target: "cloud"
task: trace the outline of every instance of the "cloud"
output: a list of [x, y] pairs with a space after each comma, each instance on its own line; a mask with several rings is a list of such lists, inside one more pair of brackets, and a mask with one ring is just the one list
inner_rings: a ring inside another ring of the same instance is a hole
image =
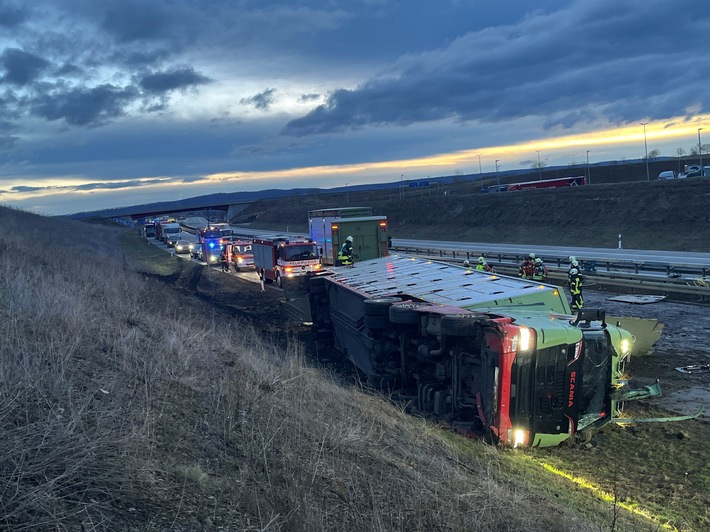
[[182, 89], [193, 86], [209, 83], [211, 80], [205, 76], [195, 72], [190, 66], [169, 71], [159, 72], [143, 75], [139, 82], [140, 87], [148, 93], [163, 93], [178, 89]]
[[0, 136], [0, 152], [10, 151], [15, 148], [19, 144], [20, 138], [16, 136]]
[[10, 4], [9, 2], [2, 2], [0, 5], [0, 27], [14, 28], [22, 24], [27, 19], [27, 12], [23, 9]]
[[101, 124], [112, 118], [122, 116], [125, 112], [125, 108], [136, 100], [140, 95], [136, 88], [130, 86], [122, 88], [107, 84], [95, 87], [70, 89], [65, 92], [60, 92], [38, 96], [33, 103], [33, 114], [51, 121], [63, 119], [69, 124], [81, 126], [93, 126]]
[[270, 88], [260, 93], [250, 97], [241, 99], [239, 104], [246, 105], [251, 105], [258, 110], [267, 111], [275, 99], [274, 94], [276, 91], [276, 89]]
[[[627, 123], [649, 115], [651, 104], [657, 118], [682, 115], [689, 104], [699, 102], [701, 112], [708, 109], [710, 98], [696, 55], [687, 51], [702, 49], [710, 22], [710, 16], [701, 0], [686, 0], [672, 3], [662, 0], [631, 0], [621, 3], [611, 0], [599, 0], [595, 2], [575, 2], [553, 13], [528, 15], [517, 23], [468, 32], [441, 49], [403, 56], [390, 68], [353, 89], [341, 88], [332, 92], [325, 103], [285, 125], [283, 133], [294, 135], [318, 134], [390, 125], [399, 126], [442, 120], [487, 122], [491, 123], [533, 117], [544, 117], [547, 127], [571, 127], [579, 123], [603, 120], [618, 124]], [[675, 21], [673, 31], [659, 31], [669, 20]]]
[[15, 85], [26, 85], [38, 79], [43, 71], [51, 64], [48, 61], [38, 56], [16, 48], [6, 48], [0, 56], [0, 64], [5, 70], [5, 74], [2, 79], [3, 82]]
[[323, 96], [320, 94], [315, 93], [311, 93], [309, 94], [303, 94], [299, 96], [298, 101], [302, 103], [305, 103], [317, 100], [321, 98]]

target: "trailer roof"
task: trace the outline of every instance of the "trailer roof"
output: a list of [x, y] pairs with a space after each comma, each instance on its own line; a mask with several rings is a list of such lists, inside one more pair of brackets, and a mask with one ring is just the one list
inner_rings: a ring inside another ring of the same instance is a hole
[[330, 269], [335, 273], [331, 281], [344, 285], [370, 298], [403, 295], [440, 305], [450, 305], [468, 309], [488, 309], [515, 306], [569, 314], [569, 309], [565, 295], [558, 287], [537, 282], [483, 272], [453, 264], [398, 255], [391, 256], [355, 263], [355, 267], [337, 267]]

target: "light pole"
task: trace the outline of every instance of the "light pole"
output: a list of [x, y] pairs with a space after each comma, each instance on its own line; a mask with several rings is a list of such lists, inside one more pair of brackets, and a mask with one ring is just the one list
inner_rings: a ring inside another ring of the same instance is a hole
[[648, 163], [648, 153], [647, 144], [646, 129], [646, 125], [649, 123], [641, 123], [642, 127], [643, 125], [644, 135], [645, 154], [646, 170], [647, 180], [650, 180], [650, 177]]
[[481, 161], [481, 155], [479, 154], [477, 154], [478, 159], [479, 163], [479, 174], [483, 173], [482, 172]]
[[497, 185], [500, 185], [499, 170], [499, 166], [498, 164], [500, 160], [495, 160], [496, 176], [497, 181]]
[[538, 165], [539, 173], [539, 180], [541, 180], [541, 170], [542, 170], [540, 158], [540, 151], [542, 150], [536, 150], [537, 152]]
[[702, 153], [701, 142], [700, 131], [704, 128], [698, 128], [698, 139], [699, 157], [700, 175], [704, 177], [704, 171], [702, 159]]
[[591, 184], [591, 178], [589, 162], [589, 154], [591, 150], [586, 150], [586, 154], [587, 174], [587, 180], [588, 184]]
[[349, 183], [346, 183], [345, 188], [346, 186], [346, 204], [349, 205], [349, 194], [348, 187]]

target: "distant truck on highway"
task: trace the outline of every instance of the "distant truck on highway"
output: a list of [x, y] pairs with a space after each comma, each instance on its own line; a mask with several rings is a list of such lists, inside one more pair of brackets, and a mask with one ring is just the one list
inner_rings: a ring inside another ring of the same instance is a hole
[[252, 249], [254, 260], [254, 265], [261, 279], [266, 283], [276, 282], [282, 288], [285, 279], [293, 278], [315, 274], [322, 269], [316, 244], [309, 240], [291, 240], [283, 238], [257, 239], [252, 242]]
[[169, 247], [174, 247], [176, 242], [181, 239], [182, 233], [182, 228], [179, 223], [173, 222], [169, 222], [167, 223], [161, 223], [161, 240]]
[[311, 240], [317, 244], [322, 264], [327, 265], [335, 265], [338, 252], [348, 236], [353, 236], [353, 253], [355, 261], [368, 260], [388, 256], [388, 225], [386, 216], [373, 216], [371, 207], [344, 207], [313, 210], [308, 212], [309, 234]]

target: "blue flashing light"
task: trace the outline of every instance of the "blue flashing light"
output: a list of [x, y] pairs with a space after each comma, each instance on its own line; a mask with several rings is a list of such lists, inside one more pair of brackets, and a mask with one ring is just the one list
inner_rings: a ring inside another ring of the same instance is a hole
[[215, 244], [214, 242], [210, 242], [209, 245], [210, 248], [214, 248]]

